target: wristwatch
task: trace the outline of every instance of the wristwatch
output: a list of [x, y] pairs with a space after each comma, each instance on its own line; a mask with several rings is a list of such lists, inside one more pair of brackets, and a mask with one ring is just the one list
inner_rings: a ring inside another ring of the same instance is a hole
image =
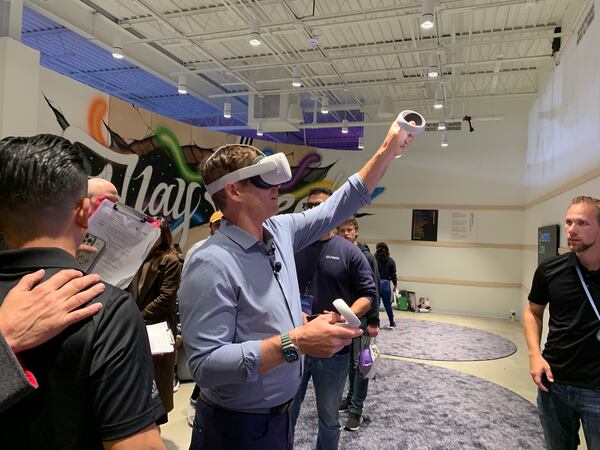
[[285, 333], [280, 336], [282, 347], [282, 353], [285, 361], [289, 363], [295, 362], [299, 360], [299, 354], [298, 350], [292, 341], [288, 333]]

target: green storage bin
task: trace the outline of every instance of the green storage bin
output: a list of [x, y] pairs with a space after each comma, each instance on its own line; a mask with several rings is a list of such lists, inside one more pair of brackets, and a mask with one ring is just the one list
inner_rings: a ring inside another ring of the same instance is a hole
[[408, 311], [410, 303], [407, 297], [406, 297], [401, 296], [397, 297], [396, 305], [396, 309], [403, 311]]

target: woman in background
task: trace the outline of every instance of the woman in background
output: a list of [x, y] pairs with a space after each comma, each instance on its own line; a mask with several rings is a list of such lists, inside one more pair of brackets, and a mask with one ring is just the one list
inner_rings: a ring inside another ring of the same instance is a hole
[[[181, 277], [181, 264], [172, 241], [172, 236], [169, 226], [165, 220], [161, 218], [158, 220], [160, 227], [160, 236], [146, 259], [132, 280], [129, 289], [137, 304], [147, 325], [166, 321], [174, 336], [176, 335], [177, 317], [177, 292], [179, 288]], [[176, 354], [174, 352], [165, 354], [153, 356], [155, 379], [163, 406], [167, 412], [173, 410], [173, 383]]]
[[[391, 258], [388, 246], [383, 242], [379, 242], [376, 246], [376, 250], [375, 255], [377, 262], [380, 278], [380, 295], [389, 320], [389, 328], [395, 328], [396, 326], [394, 319], [392, 304], [392, 294], [397, 285], [397, 277], [395, 261]], [[392, 290], [391, 284], [393, 284], [393, 288]]]

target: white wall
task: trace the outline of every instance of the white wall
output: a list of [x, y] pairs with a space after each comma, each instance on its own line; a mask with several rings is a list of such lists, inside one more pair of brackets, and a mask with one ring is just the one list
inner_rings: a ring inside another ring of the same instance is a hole
[[[485, 109], [488, 116], [491, 107], [495, 115], [504, 116], [504, 120], [474, 122], [475, 132], [469, 133], [466, 123], [462, 132], [448, 132], [449, 148], [440, 147], [440, 132], [427, 132], [418, 136], [406, 155], [394, 162], [380, 184], [386, 190], [372, 202], [375, 207], [362, 210], [375, 215], [360, 218], [360, 239], [372, 243], [386, 240], [398, 265], [399, 287], [415, 291], [418, 297], [429, 296], [433, 306], [438, 311], [489, 316], [509, 317], [509, 309], [519, 309], [521, 294], [522, 230], [524, 188], [523, 184], [528, 114], [533, 99], [488, 99], [485, 105], [469, 104], [466, 112], [475, 118]], [[324, 151], [325, 162], [339, 161], [334, 170], [349, 174], [357, 170], [381, 143], [387, 130], [383, 127], [367, 127], [365, 131], [366, 150], [359, 152]], [[455, 247], [415, 245], [411, 240], [412, 208], [428, 208], [432, 204], [439, 212], [438, 243], [451, 243]], [[476, 232], [465, 241], [452, 241], [450, 233], [450, 213], [457, 209], [475, 211]], [[498, 248], [484, 248], [475, 244], [496, 244]]]

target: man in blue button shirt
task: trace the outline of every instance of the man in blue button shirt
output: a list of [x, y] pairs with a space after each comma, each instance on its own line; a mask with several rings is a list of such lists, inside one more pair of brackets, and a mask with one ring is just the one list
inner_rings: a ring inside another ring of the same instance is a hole
[[300, 385], [302, 370], [299, 353], [320, 357], [329, 357], [351, 343], [352, 338], [361, 335], [363, 331], [333, 325], [341, 318], [334, 314], [325, 314], [306, 324], [302, 314], [294, 254], [342, 222], [370, 200], [370, 195], [392, 161], [404, 152], [413, 137], [393, 122], [383, 143], [372, 158], [322, 205], [304, 213], [278, 215], [278, 185], [290, 179], [289, 164], [278, 154], [267, 157], [251, 146], [230, 145], [219, 148], [204, 165], [201, 171], [209, 193], [224, 216], [219, 231], [191, 256], [183, 274], [179, 295], [182, 331], [191, 373], [201, 390], [190, 449], [291, 449], [293, 445], [288, 409]]

